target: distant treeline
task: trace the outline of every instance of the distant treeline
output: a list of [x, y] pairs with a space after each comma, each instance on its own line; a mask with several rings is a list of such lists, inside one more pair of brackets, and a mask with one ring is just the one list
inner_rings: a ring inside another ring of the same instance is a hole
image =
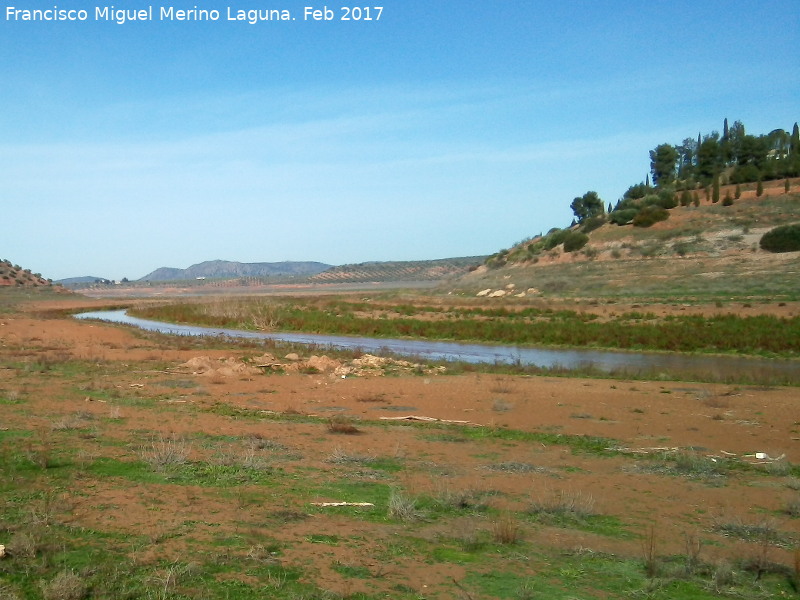
[[[709, 202], [730, 206], [741, 196], [740, 184], [757, 183], [756, 196], [763, 194], [762, 180], [785, 179], [785, 192], [790, 190], [789, 178], [800, 176], [800, 130], [795, 122], [791, 134], [781, 128], [759, 136], [747, 134], [742, 121], [735, 121], [731, 127], [725, 118], [722, 135], [717, 131], [684, 140], [680, 145], [662, 144], [650, 151], [650, 171], [645, 181], [630, 186], [614, 206], [607, 204], [594, 190], [572, 200], [571, 205], [575, 218], [567, 229], [556, 228], [490, 256], [485, 262], [492, 269], [510, 263], [536, 261], [543, 254], [562, 246], [564, 252], [593, 252], [584, 248], [589, 241], [589, 233], [606, 223], [647, 227], [669, 218], [670, 210], [679, 206], [700, 205], [700, 191]], [[720, 198], [720, 185], [735, 184], [734, 194], [728, 189], [724, 198]]]
[[661, 144], [650, 152], [652, 184], [659, 187], [675, 185], [679, 190], [712, 184], [716, 177], [721, 177], [724, 183], [744, 183], [800, 176], [800, 130], [795, 122], [791, 134], [782, 129], [776, 129], [767, 134], [757, 135], [747, 134], [743, 123], [737, 120], [730, 126], [725, 118], [721, 135], [717, 130], [705, 135], [698, 134], [697, 138], [686, 138], [679, 145]]

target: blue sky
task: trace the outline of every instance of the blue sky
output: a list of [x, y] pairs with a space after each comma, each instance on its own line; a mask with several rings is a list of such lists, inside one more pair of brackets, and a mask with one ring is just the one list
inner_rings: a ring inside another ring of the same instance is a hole
[[[791, 127], [800, 117], [800, 4], [794, 0], [770, 1], [585, 2], [385, 0], [380, 21], [342, 22], [340, 4], [330, 4], [334, 21], [304, 21], [304, 6], [324, 7], [290, 0], [243, 4], [199, 0], [190, 4], [117, 2], [117, 10], [153, 6], [154, 20], [121, 24], [94, 20], [96, 3], [78, 0], [55, 3], [3, 0], [0, 9], [0, 198], [8, 224], [0, 235], [0, 256], [54, 279], [84, 275], [136, 279], [161, 266], [182, 267], [212, 259], [258, 262], [313, 260], [335, 264], [380, 260], [412, 260], [490, 254], [517, 241], [571, 221], [570, 200], [592, 189], [610, 203], [649, 172], [649, 149], [722, 128], [722, 119], [741, 120], [751, 134]], [[86, 22], [28, 22], [8, 19], [8, 7], [87, 9]], [[286, 8], [296, 20], [252, 24], [226, 20], [227, 9]], [[217, 22], [159, 21], [159, 7], [219, 9]]]

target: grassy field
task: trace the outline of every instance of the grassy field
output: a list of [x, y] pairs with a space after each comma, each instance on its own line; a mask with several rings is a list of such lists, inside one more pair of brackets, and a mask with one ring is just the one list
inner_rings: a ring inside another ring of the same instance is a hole
[[[0, 537], [9, 555], [0, 561], [0, 597], [5, 599], [158, 598], [412, 599], [427, 598], [608, 598], [699, 599], [727, 597], [767, 598], [796, 596], [800, 569], [773, 561], [774, 549], [796, 547], [797, 497], [784, 508], [796, 520], [782, 525], [768, 518], [717, 523], [717, 531], [686, 534], [685, 552], [666, 551], [659, 533], [603, 512], [590, 493], [577, 491], [558, 479], [597, 461], [620, 460], [655, 477], [697, 481], [704, 485], [767, 485], [797, 489], [799, 469], [786, 463], [769, 472], [734, 461], [716, 464], [693, 452], [642, 459], [619, 454], [614, 439], [502, 429], [467, 429], [445, 425], [405, 428], [393, 438], [420, 438], [426, 451], [413, 456], [385, 448], [374, 454], [346, 449], [340, 442], [321, 460], [304, 454], [288, 439], [311, 435], [322, 446], [342, 435], [329, 418], [271, 413], [214, 403], [206, 406], [170, 401], [204, 393], [193, 381], [161, 375], [157, 394], [135, 392], [127, 384], [131, 372], [155, 374], [159, 365], [75, 360], [64, 356], [61, 360], [30, 362], [5, 350], [3, 360], [18, 374], [12, 385], [6, 380], [0, 398], [7, 425], [0, 430]], [[444, 484], [423, 494], [405, 488], [404, 474], [442, 469], [428, 463], [424, 454], [452, 445], [469, 447], [497, 482], [538, 472], [552, 479], [551, 492], [501, 492], [481, 486]], [[600, 547], [606, 542], [631, 542], [642, 550], [627, 556], [585, 547], [554, 548], [536, 541], [546, 531], [580, 532]], [[719, 536], [750, 541], [753, 553], [737, 561], [706, 558], [705, 547]], [[519, 451], [538, 452], [544, 447], [581, 458], [579, 468], [568, 458], [559, 470], [518, 460]], [[456, 567], [457, 577], [441, 576], [427, 589], [404, 577], [409, 563], [445, 573]], [[370, 503], [367, 507], [320, 508], [307, 503], [317, 497]], [[360, 420], [349, 434], [390, 435], [386, 424]], [[189, 431], [172, 435], [158, 423], [193, 423]], [[36, 399], [45, 392], [63, 399], [64, 410]], [[337, 592], [321, 582], [320, 570], [335, 574]], [[75, 410], [77, 396], [91, 398], [90, 408]]]
[[[611, 598], [695, 599], [800, 597], [800, 469], [792, 459], [800, 426], [792, 412], [791, 390], [764, 386], [730, 386], [621, 380], [577, 380], [477, 373], [445, 376], [402, 374], [342, 379], [326, 373], [278, 370], [235, 377], [196, 375], [176, 368], [194, 356], [239, 357], [248, 365], [264, 352], [287, 353], [286, 347], [220, 339], [192, 339], [140, 333], [58, 317], [58, 311], [19, 310], [42, 293], [19, 292], [2, 298], [0, 372], [0, 599], [66, 600], [98, 598], [219, 599], [270, 598], [296, 600]], [[410, 319], [423, 324], [502, 319], [514, 322], [602, 322], [580, 314], [433, 307], [422, 302], [388, 304], [324, 298], [284, 307], [356, 322], [369, 316], [376, 322]], [[219, 319], [250, 319], [249, 327], [276, 326], [275, 302], [226, 299], [210, 311]], [[380, 418], [416, 411], [443, 417], [439, 422], [396, 422]], [[749, 448], [767, 449], [775, 459], [759, 461], [744, 456]], [[653, 319], [641, 314], [627, 317], [637, 323]], [[192, 310], [208, 310], [208, 304], [192, 304]]]

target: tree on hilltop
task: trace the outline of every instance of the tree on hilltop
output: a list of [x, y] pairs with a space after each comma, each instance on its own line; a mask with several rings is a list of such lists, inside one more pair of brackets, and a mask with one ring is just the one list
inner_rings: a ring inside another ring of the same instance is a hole
[[721, 167], [721, 152], [720, 145], [718, 141], [719, 134], [714, 132], [703, 140], [698, 149], [697, 158], [697, 174], [701, 182], [705, 184], [709, 183], [719, 171]]
[[581, 197], [576, 197], [571, 204], [571, 207], [579, 224], [582, 223], [585, 219], [603, 214], [605, 207], [605, 203], [595, 191], [589, 191]]
[[678, 154], [678, 177], [683, 180], [689, 179], [693, 175], [694, 167], [694, 161], [699, 147], [693, 138], [685, 138], [681, 144], [675, 147]]
[[676, 170], [676, 166], [679, 156], [678, 150], [670, 144], [662, 144], [650, 151], [651, 167], [652, 178], [654, 186], [664, 186], [674, 182]]

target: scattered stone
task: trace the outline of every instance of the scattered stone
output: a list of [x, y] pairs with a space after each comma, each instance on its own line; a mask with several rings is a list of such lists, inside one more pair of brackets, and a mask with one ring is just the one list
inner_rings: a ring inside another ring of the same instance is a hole
[[177, 367], [175, 371], [211, 377], [215, 376], [232, 377], [252, 375], [259, 374], [261, 371], [256, 367], [246, 364], [240, 360], [232, 357], [216, 359], [206, 356], [195, 357]]
[[431, 375], [440, 374], [446, 371], [446, 367], [431, 367], [407, 361], [381, 357], [366, 354], [346, 364], [339, 360], [323, 355], [313, 355], [305, 361], [295, 354], [285, 357], [290, 362], [282, 363], [269, 354], [264, 354], [247, 362], [234, 358], [224, 358], [216, 359], [206, 356], [195, 357], [173, 369], [178, 373], [190, 373], [197, 376], [214, 377], [240, 377], [261, 374], [265, 368], [281, 370], [288, 372], [309, 372], [330, 373], [337, 377], [358, 376], [383, 376], [387, 370], [419, 373]]
[[477, 297], [482, 297], [486, 296], [492, 291], [491, 288], [488, 288], [481, 291], [476, 294]]
[[253, 358], [251, 362], [256, 365], [262, 365], [267, 366], [272, 365], [278, 362], [275, 356], [269, 353], [264, 353], [263, 355], [259, 356]]
[[335, 375], [344, 377], [347, 376], [379, 376], [384, 374], [385, 370], [389, 369], [410, 372], [421, 372], [425, 374], [440, 374], [446, 371], [446, 367], [428, 367], [407, 361], [381, 357], [366, 354], [358, 358], [353, 360], [347, 365], [342, 365], [334, 371]]

